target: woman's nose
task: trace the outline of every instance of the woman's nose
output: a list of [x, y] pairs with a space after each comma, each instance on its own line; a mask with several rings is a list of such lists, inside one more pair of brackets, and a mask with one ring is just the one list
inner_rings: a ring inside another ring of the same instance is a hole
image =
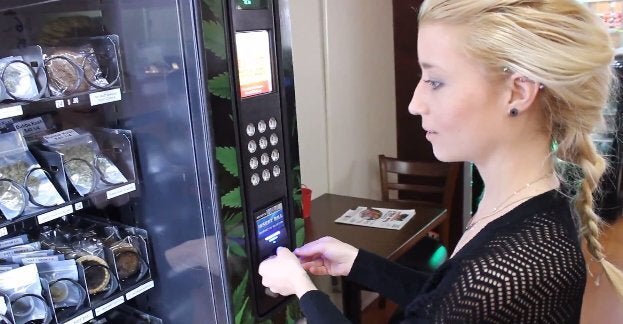
[[419, 82], [415, 89], [413, 93], [413, 95], [408, 107], [409, 112], [413, 115], [420, 115], [424, 114], [428, 111], [427, 110], [421, 99], [422, 99], [422, 96], [420, 92], [421, 88], [421, 83], [423, 82]]

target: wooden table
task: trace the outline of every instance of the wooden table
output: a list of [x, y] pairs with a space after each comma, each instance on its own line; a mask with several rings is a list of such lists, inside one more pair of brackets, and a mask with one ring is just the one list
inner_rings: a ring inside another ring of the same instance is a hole
[[[395, 202], [387, 202], [330, 194], [325, 194], [312, 201], [310, 217], [305, 220], [306, 242], [315, 240], [325, 236], [330, 236], [357, 247], [387, 258], [391, 260], [395, 260], [407, 251], [448, 217], [445, 208], [418, 204], [407, 204]], [[349, 209], [354, 209], [358, 206], [403, 209], [415, 209], [417, 214], [400, 230], [392, 230], [336, 223], [333, 221]], [[313, 277], [314, 281], [320, 290], [329, 294], [332, 300], [340, 307], [340, 303], [344, 314], [354, 323], [360, 323], [361, 307], [360, 289], [346, 280], [341, 280], [341, 287], [337, 287], [336, 280], [325, 277]], [[341, 291], [341, 300], [337, 300]]]

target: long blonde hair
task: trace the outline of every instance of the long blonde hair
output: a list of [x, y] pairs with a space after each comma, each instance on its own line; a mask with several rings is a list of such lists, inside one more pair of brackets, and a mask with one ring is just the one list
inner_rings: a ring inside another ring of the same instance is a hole
[[607, 167], [604, 158], [598, 154], [590, 136], [599, 127], [603, 125], [603, 110], [613, 93], [615, 79], [611, 65], [614, 53], [607, 30], [601, 21], [583, 5], [574, 0], [425, 0], [420, 8], [419, 24], [442, 23], [462, 26], [465, 35], [464, 46], [466, 53], [494, 71], [501, 71], [505, 67], [545, 86], [539, 97], [548, 123], [547, 128], [558, 147], [554, 154], [555, 158], [578, 167], [575, 177], [580, 180], [574, 199], [574, 205], [581, 224], [580, 232], [586, 241], [587, 249], [595, 260], [599, 261], [619, 295], [623, 297], [623, 273], [604, 258], [604, 251], [599, 239], [602, 222], [594, 210], [594, 195], [598, 190], [599, 182]]

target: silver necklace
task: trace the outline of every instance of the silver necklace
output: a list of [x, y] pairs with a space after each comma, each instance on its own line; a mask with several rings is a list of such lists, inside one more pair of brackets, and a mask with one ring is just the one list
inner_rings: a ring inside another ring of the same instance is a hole
[[487, 219], [495, 215], [500, 211], [505, 209], [517, 203], [529, 199], [535, 196], [530, 196], [519, 199], [512, 202], [508, 204], [505, 203], [518, 194], [522, 192], [530, 187], [534, 184], [539, 182], [551, 176], [553, 173], [549, 173], [527, 184], [521, 188], [515, 191], [505, 199], [488, 214], [476, 220], [472, 217], [465, 228], [465, 232], [469, 230], [482, 221], [482, 220]]

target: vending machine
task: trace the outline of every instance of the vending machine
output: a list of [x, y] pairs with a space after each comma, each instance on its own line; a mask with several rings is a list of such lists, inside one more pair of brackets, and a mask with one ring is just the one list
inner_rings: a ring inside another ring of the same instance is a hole
[[301, 317], [295, 301], [266, 291], [257, 272], [259, 263], [273, 254], [278, 246], [294, 248], [303, 242], [303, 222], [300, 217], [300, 182], [288, 5], [288, 0], [0, 0], [0, 208], [0, 319], [10, 323], [42, 322], [47, 323], [293, 323]]

